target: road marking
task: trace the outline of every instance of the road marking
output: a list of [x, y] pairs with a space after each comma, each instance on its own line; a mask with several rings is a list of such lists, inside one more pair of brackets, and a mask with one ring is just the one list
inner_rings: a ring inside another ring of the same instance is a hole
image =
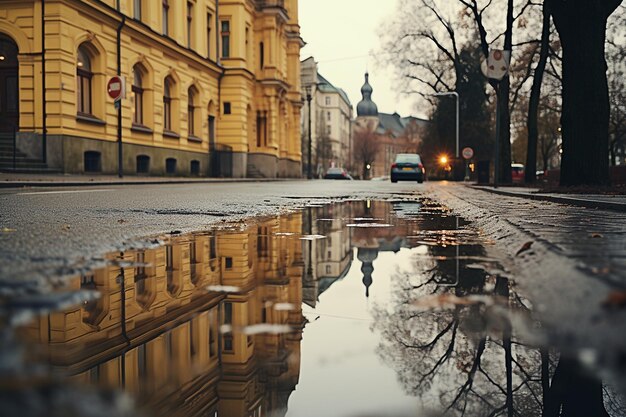
[[48, 191], [36, 192], [18, 193], [18, 195], [31, 195], [52, 194], [63, 194], [80, 193], [101, 192], [110, 192], [115, 191], [117, 190], [109, 189], [97, 189], [93, 190], [83, 190], [61, 191]]

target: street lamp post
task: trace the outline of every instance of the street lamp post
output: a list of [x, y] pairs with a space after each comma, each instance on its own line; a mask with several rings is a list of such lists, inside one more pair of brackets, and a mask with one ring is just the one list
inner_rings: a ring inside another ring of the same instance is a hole
[[312, 145], [311, 122], [311, 102], [312, 98], [311, 93], [311, 85], [306, 85], [306, 98], [308, 109], [308, 152], [307, 159], [308, 157], [307, 174], [307, 178], [312, 180], [312, 172], [311, 168], [312, 158]]
[[451, 92], [440, 92], [432, 94], [434, 96], [451, 96], [451, 95], [455, 96], [456, 100], [456, 143], [455, 156], [458, 160], [459, 156], [459, 95], [457, 92], [453, 91]]

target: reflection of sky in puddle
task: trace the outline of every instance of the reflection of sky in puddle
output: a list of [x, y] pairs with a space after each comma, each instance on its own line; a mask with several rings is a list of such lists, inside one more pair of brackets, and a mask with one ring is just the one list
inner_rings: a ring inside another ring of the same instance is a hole
[[417, 413], [415, 398], [403, 393], [403, 388], [398, 384], [395, 372], [381, 362], [376, 352], [380, 334], [371, 330], [373, 319], [370, 308], [374, 304], [386, 305], [390, 302], [393, 288], [389, 272], [409, 264], [412, 256], [417, 249], [403, 249], [397, 253], [390, 252], [380, 253], [376, 261], [369, 298], [365, 297], [361, 262], [355, 260], [344, 278], [334, 284], [319, 297], [319, 301], [315, 308], [304, 308], [303, 312], [309, 321], [303, 335], [301, 372], [298, 387], [289, 399], [288, 417], [315, 416], [389, 415], [394, 410], [412, 415]]

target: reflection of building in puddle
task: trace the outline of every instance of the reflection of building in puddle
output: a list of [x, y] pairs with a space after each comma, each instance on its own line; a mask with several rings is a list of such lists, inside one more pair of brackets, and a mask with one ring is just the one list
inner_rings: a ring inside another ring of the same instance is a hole
[[[168, 237], [164, 246], [153, 249], [127, 251], [108, 255], [109, 265], [71, 281], [72, 289], [91, 289], [99, 292], [100, 297], [75, 308], [42, 317], [19, 331], [28, 340], [43, 343], [49, 364], [74, 382], [123, 389], [133, 394], [145, 408], [165, 414], [190, 416], [203, 415], [238, 416], [285, 412], [288, 398], [298, 381], [301, 331], [304, 321], [301, 312], [302, 243], [290, 235], [276, 235], [277, 232], [301, 233], [302, 223], [300, 214], [271, 219], [237, 232], [216, 232]], [[234, 288], [234, 292], [210, 292], [207, 288]], [[222, 325], [230, 325], [236, 330], [222, 334], [218, 331]], [[250, 326], [268, 331], [248, 332]], [[294, 331], [271, 331], [287, 327]]]
[[352, 262], [351, 233], [345, 226], [345, 219], [351, 215], [352, 203], [337, 205], [327, 205], [316, 208], [307, 208], [304, 233], [324, 235], [324, 239], [303, 242], [305, 266], [303, 282], [303, 301], [314, 308], [320, 294], [327, 290], [332, 284], [346, 275]]
[[381, 251], [397, 252], [403, 247], [409, 247], [405, 237], [409, 233], [407, 221], [398, 221], [394, 214], [392, 204], [381, 201], [354, 201], [338, 205], [329, 205], [313, 209], [309, 208], [305, 215], [305, 226], [304, 233], [324, 235], [325, 239], [303, 242], [305, 266], [303, 281], [303, 301], [314, 308], [318, 297], [334, 283], [346, 275], [353, 261], [353, 248], [357, 249], [357, 259], [362, 262], [363, 282], [365, 289], [365, 295], [369, 295], [369, 287], [372, 283], [373, 262]]
[[[377, 201], [366, 201], [354, 208], [354, 216], [358, 220], [356, 224], [363, 223], [370, 224], [374, 227], [353, 227], [353, 244], [357, 251], [357, 258], [361, 263], [362, 281], [365, 287], [365, 296], [369, 298], [369, 289], [373, 282], [374, 263], [380, 252], [397, 252], [402, 248], [408, 248], [406, 237], [409, 232], [408, 223], [397, 218], [393, 211], [393, 206], [389, 203]], [[375, 227], [377, 223], [383, 227]], [[371, 221], [367, 219], [376, 219]]]

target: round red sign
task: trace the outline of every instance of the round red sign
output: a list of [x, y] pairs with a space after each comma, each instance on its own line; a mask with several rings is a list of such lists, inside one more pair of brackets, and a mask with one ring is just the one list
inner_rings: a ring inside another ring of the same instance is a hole
[[464, 149], [463, 147], [462, 154], [463, 158], [467, 160], [471, 159], [473, 157], [474, 153], [473, 149], [469, 147], [465, 147]]
[[115, 100], [121, 99], [123, 92], [123, 82], [120, 76], [113, 76], [109, 81], [107, 85], [107, 91], [109, 96]]

